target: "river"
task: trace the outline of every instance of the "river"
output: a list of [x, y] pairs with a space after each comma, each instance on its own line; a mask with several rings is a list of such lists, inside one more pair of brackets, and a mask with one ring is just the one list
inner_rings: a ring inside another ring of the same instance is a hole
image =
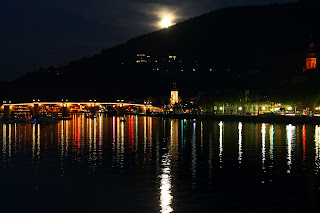
[[1, 124], [0, 131], [2, 154], [0, 161], [0, 173], [1, 209], [5, 212], [21, 211], [28, 212], [91, 212], [95, 211], [106, 212], [265, 212], [311, 211], [319, 209], [320, 193], [320, 125], [307, 125], [229, 122], [206, 120], [174, 119], [150, 117], [126, 116], [125, 121], [118, 117], [108, 117], [100, 115], [94, 119], [87, 118], [82, 114], [74, 114], [72, 120], [64, 121], [52, 125], [34, 124]]

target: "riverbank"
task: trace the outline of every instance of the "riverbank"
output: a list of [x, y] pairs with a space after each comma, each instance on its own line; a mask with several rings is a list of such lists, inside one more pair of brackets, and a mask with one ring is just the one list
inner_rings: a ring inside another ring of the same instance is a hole
[[311, 124], [320, 125], [320, 117], [311, 117], [303, 116], [299, 117], [291, 116], [278, 115], [266, 116], [260, 115], [262, 116], [248, 116], [226, 115], [202, 115], [182, 114], [159, 114], [154, 116], [157, 117], [169, 118], [180, 119], [195, 119], [208, 120], [229, 121], [249, 122], [262, 123], [273, 123], [294, 124]]

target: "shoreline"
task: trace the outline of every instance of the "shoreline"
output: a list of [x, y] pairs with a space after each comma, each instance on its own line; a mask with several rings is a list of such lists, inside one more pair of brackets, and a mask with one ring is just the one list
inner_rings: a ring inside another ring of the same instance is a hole
[[306, 117], [308, 116], [294, 117], [281, 115], [265, 116], [248, 116], [226, 115], [202, 115], [182, 114], [164, 114], [160, 115], [152, 115], [155, 117], [169, 118], [176, 119], [190, 119], [211, 120], [225, 121], [244, 122], [265, 123], [269, 123], [290, 124], [309, 124], [320, 125], [320, 117]]

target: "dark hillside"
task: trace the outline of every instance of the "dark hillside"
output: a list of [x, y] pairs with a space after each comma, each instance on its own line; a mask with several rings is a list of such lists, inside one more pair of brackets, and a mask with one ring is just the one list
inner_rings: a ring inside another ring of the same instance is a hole
[[[177, 82], [179, 88], [184, 96], [190, 96], [203, 91], [209, 96], [223, 96], [228, 93], [236, 95], [248, 89], [257, 93], [275, 96], [289, 96], [280, 92], [294, 89], [300, 91], [297, 86], [306, 88], [311, 87], [307, 82], [309, 78], [314, 78], [319, 74], [303, 75], [302, 70], [308, 45], [312, 33], [316, 49], [320, 46], [320, 29], [318, 25], [320, 19], [318, 6], [292, 3], [292, 4], [260, 6], [248, 6], [227, 8], [211, 12], [175, 25], [169, 28], [161, 30], [134, 38], [123, 44], [110, 49], [103, 50], [100, 54], [79, 60], [57, 68], [51, 68], [29, 74], [12, 82], [11, 97], [16, 97], [23, 87], [25, 100], [34, 97], [51, 99], [64, 98], [84, 99], [97, 98], [113, 100], [119, 98], [136, 99], [151, 96], [168, 96], [173, 80]], [[150, 55], [149, 63], [136, 63], [137, 54], [142, 54]], [[169, 62], [168, 55], [176, 55], [177, 59]], [[312, 86], [312, 91], [316, 87]]]

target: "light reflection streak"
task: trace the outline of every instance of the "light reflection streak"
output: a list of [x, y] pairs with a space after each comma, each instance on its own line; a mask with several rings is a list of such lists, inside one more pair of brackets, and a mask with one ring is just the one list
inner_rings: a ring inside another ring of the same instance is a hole
[[184, 119], [185, 120], [181, 120], [181, 136], [182, 148], [185, 148], [186, 139], [185, 134], [185, 126], [186, 128], [185, 124], [186, 120]]
[[134, 151], [134, 144], [135, 146], [134, 142], [135, 144], [134, 137], [134, 117], [135, 116], [131, 115], [129, 117], [129, 136], [128, 140], [129, 138], [128, 144], [129, 142], [129, 149], [128, 153], [133, 153]]
[[135, 115], [134, 120], [134, 142], [135, 140], [134, 147], [134, 151], [137, 152], [138, 150], [138, 137], [139, 139], [138, 134], [138, 117], [139, 116]]
[[69, 129], [70, 121], [67, 120], [65, 124], [66, 128], [65, 139], [65, 156], [69, 155], [68, 154], [69, 139], [69, 135], [68, 132], [69, 134]]
[[220, 168], [222, 168], [222, 164], [223, 150], [223, 123], [224, 122], [220, 121], [219, 126], [220, 127], [219, 132], [219, 159], [221, 166], [220, 164]]
[[143, 164], [145, 164], [146, 160], [146, 151], [147, 137], [147, 119], [148, 118], [144, 117], [144, 126], [143, 124], [144, 130], [144, 135], [143, 133], [144, 137], [144, 141], [143, 139], [144, 143], [143, 149], [144, 157]]
[[6, 134], [7, 130], [6, 128], [6, 124], [3, 124], [3, 138], [2, 151], [3, 167], [5, 167], [6, 157], [6, 149], [7, 145], [6, 142], [7, 138]]
[[135, 119], [134, 126], [135, 136], [135, 140], [134, 138], [135, 144], [135, 150], [133, 151], [137, 152], [138, 148], [138, 117], [136, 114]]
[[91, 165], [92, 159], [92, 148], [93, 138], [92, 123], [92, 119], [89, 119], [89, 162]]
[[18, 140], [17, 133], [17, 123], [14, 124], [14, 129], [15, 143], [15, 148], [16, 150]]
[[[149, 148], [151, 150], [152, 148], [152, 123], [153, 119], [152, 117], [148, 117], [148, 128], [149, 126], [148, 130], [149, 140], [148, 138]], [[150, 158], [151, 158], [151, 156], [152, 152], [150, 151]], [[177, 131], [178, 133], [178, 130]]]
[[60, 138], [61, 142], [61, 152], [60, 157], [61, 161], [63, 161], [64, 151], [64, 141], [65, 143], [64, 138], [64, 126], [65, 122], [63, 120], [61, 123], [61, 133], [60, 131], [61, 136], [60, 134], [61, 140]]
[[318, 174], [320, 170], [320, 127], [318, 124], [315, 128], [315, 137], [314, 135], [315, 139], [315, 173]]
[[263, 122], [261, 130], [262, 136], [262, 151], [261, 149], [262, 155], [262, 164], [264, 170], [264, 166], [266, 158], [266, 124], [264, 123]]
[[92, 155], [92, 170], [94, 171], [96, 166], [97, 156], [97, 127], [98, 123], [96, 118], [94, 118], [93, 127], [93, 152], [91, 153]]
[[192, 166], [191, 164], [192, 174], [193, 184], [197, 183], [196, 182], [197, 166], [196, 168], [197, 164], [197, 160], [196, 145], [196, 123], [193, 123], [193, 128], [191, 141], [192, 147], [192, 151], [191, 155], [192, 159]]
[[155, 150], [155, 154], [156, 162], [155, 167], [156, 165], [156, 173], [159, 174], [160, 174], [160, 167], [161, 169], [160, 164], [160, 140], [159, 133], [157, 130], [156, 135]]
[[116, 146], [117, 146], [116, 151], [116, 161], [118, 166], [120, 163], [120, 133], [121, 135], [120, 128], [120, 117], [117, 117], [117, 123], [116, 127], [117, 129], [117, 133], [116, 131], [117, 135]]
[[116, 118], [114, 115], [112, 119], [112, 125], [113, 123], [112, 127], [113, 129], [112, 134], [113, 138], [112, 145], [112, 153], [113, 159], [112, 157], [113, 161], [112, 159], [113, 163], [113, 167], [115, 166], [116, 158], [117, 160], [116, 156], [117, 158], [116, 153]]
[[37, 156], [39, 160], [40, 158], [40, 124], [38, 124], [37, 127]]
[[240, 122], [239, 121], [238, 128], [238, 160], [240, 165], [242, 161], [242, 153], [243, 155], [242, 148], [242, 132], [243, 124]]
[[11, 157], [12, 143], [12, 131], [11, 133], [12, 129], [12, 124], [9, 124], [8, 135], [8, 161], [10, 165], [11, 161]]
[[64, 145], [65, 147], [64, 142], [65, 144], [64, 138], [65, 134], [64, 133], [64, 129], [65, 121], [62, 121], [60, 127], [61, 125], [60, 135], [61, 139], [60, 137], [61, 144], [60, 151], [61, 152], [60, 155], [60, 160], [61, 164], [60, 162], [61, 176], [65, 175], [64, 174], [64, 162], [65, 164], [64, 159]]
[[303, 160], [302, 158], [303, 164], [303, 170], [305, 170], [306, 160], [306, 126], [305, 124], [303, 125], [302, 134], [303, 150]]
[[287, 173], [290, 173], [291, 172], [292, 158], [292, 147], [293, 139], [295, 132], [295, 126], [294, 126], [290, 124], [286, 126], [287, 145], [287, 164], [288, 166]]
[[83, 143], [85, 131], [85, 125], [84, 124], [85, 120], [85, 116], [82, 114], [80, 115], [81, 119], [81, 140]]
[[32, 133], [33, 131], [32, 136], [32, 159], [36, 158], [35, 157], [36, 145], [36, 124], [33, 124], [32, 127]]
[[171, 194], [171, 187], [172, 189], [171, 180], [171, 174], [170, 163], [171, 163], [170, 159], [170, 155], [167, 153], [165, 153], [162, 157], [162, 172], [160, 176], [160, 205], [161, 209], [160, 212], [167, 213], [173, 212], [173, 208], [171, 206], [172, 201], [173, 197]]
[[99, 117], [99, 146], [100, 154], [102, 154], [101, 151], [102, 151], [103, 139], [103, 117], [101, 114]]
[[121, 122], [121, 146], [120, 161], [120, 167], [123, 168], [124, 164], [124, 151], [125, 153], [124, 148], [124, 142], [125, 138], [124, 127], [124, 122]]
[[171, 194], [171, 187], [172, 189], [171, 180], [171, 153], [173, 142], [174, 137], [173, 134], [173, 124], [171, 120], [170, 137], [170, 144], [168, 144], [168, 152], [163, 154], [161, 162], [161, 167], [162, 167], [161, 171], [160, 180], [160, 208], [161, 206], [160, 212], [167, 213], [173, 212], [173, 208], [171, 206], [172, 201], [173, 197]]
[[269, 132], [270, 136], [270, 159], [273, 160], [274, 145], [274, 125], [271, 125]]

